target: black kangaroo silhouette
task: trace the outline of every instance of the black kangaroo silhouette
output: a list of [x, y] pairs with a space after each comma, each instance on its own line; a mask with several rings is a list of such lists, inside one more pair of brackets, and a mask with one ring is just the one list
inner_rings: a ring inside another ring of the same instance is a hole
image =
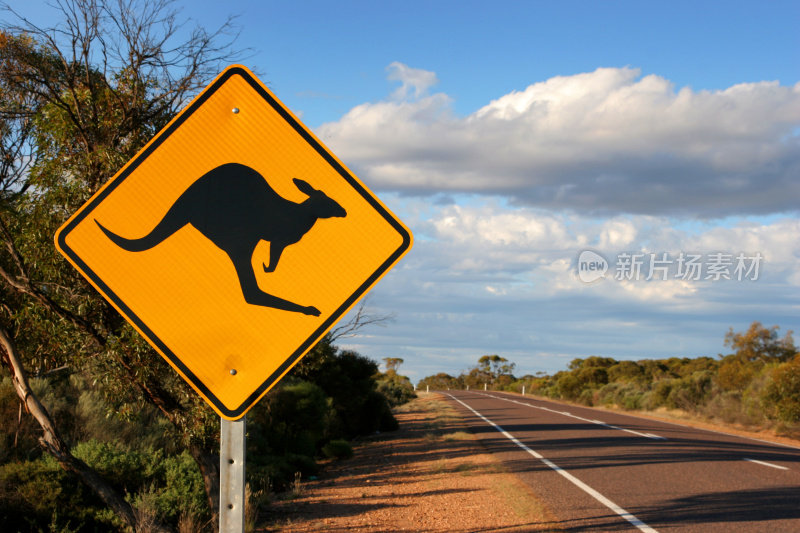
[[236, 271], [246, 303], [319, 317], [320, 311], [312, 306], [303, 306], [264, 292], [258, 286], [251, 262], [256, 245], [262, 240], [270, 242], [269, 265], [263, 264], [264, 271], [269, 273], [275, 270], [285, 248], [299, 241], [320, 218], [346, 217], [346, 210], [320, 190], [315, 189], [305, 181], [295, 178], [292, 182], [309, 198], [298, 204], [280, 196], [256, 170], [242, 164], [228, 163], [211, 170], [198, 179], [184, 191], [153, 230], [144, 237], [132, 239], [119, 236], [106, 228], [95, 219], [98, 226], [116, 245], [130, 252], [141, 252], [155, 247], [184, 226], [190, 224], [229, 256]]

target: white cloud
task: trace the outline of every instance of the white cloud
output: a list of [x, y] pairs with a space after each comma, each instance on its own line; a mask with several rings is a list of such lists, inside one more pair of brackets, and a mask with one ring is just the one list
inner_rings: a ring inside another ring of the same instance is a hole
[[711, 217], [734, 214], [754, 214], [796, 210], [800, 196], [800, 136], [800, 84], [790, 87], [771, 82], [740, 84], [721, 91], [695, 91], [687, 87], [676, 89], [667, 79], [628, 68], [601, 68], [593, 72], [552, 78], [503, 96], [464, 118], [452, 114], [450, 96], [427, 92], [437, 80], [435, 74], [394, 62], [389, 68], [389, 78], [402, 84], [389, 101], [359, 105], [336, 122], [321, 126], [318, 133], [357, 173], [374, 187], [423, 194], [446, 191], [506, 195], [518, 203], [553, 208], [570, 208], [586, 213], [644, 213]]
[[458, 205], [453, 205], [442, 209], [438, 217], [430, 221], [439, 237], [458, 242], [487, 243], [493, 245], [508, 245], [534, 247], [541, 246], [562, 248], [574, 246], [574, 239], [568, 234], [564, 219], [552, 214], [534, 213], [521, 210], [505, 209], [489, 206], [478, 208], [464, 208]]
[[738, 249], [752, 253], [761, 252], [768, 256], [768, 260], [776, 263], [797, 266], [800, 259], [800, 220], [796, 219], [786, 218], [767, 224], [763, 223], [743, 222], [732, 227], [723, 226], [712, 228], [692, 239], [689, 245], [699, 249], [713, 251], [725, 249], [735, 242]]
[[387, 79], [401, 82], [401, 87], [396, 90], [392, 97], [399, 99], [405, 99], [411, 97], [418, 98], [427, 92], [429, 88], [437, 84], [438, 80], [434, 72], [413, 68], [399, 62], [393, 62], [387, 68]]
[[679, 297], [693, 295], [698, 291], [698, 287], [689, 281], [679, 280], [671, 279], [673, 280], [662, 280], [646, 283], [642, 283], [631, 281], [623, 281], [618, 284], [621, 289], [630, 295], [634, 299], [653, 304], [660, 303], [662, 304], [667, 301], [674, 301]]
[[606, 250], [612, 249], [616, 250], [629, 248], [634, 244], [638, 234], [637, 227], [633, 220], [619, 217], [604, 222], [597, 238], [599, 248]]
[[503, 288], [499, 288], [491, 286], [486, 286], [485, 289], [488, 292], [495, 295], [502, 296], [507, 294], [507, 290]]
[[[769, 222], [729, 221], [728, 226], [676, 227], [674, 220], [664, 217], [622, 215], [606, 220], [527, 207], [510, 207], [499, 201], [487, 199], [462, 205], [429, 206], [426, 210], [413, 210], [414, 217], [406, 220], [418, 235], [422, 235], [410, 257], [409, 273], [414, 279], [404, 278], [424, 294], [426, 308], [467, 298], [488, 313], [499, 312], [500, 302], [534, 306], [541, 302], [574, 298], [594, 300], [611, 309], [625, 307], [653, 316], [687, 312], [729, 313], [732, 300], [742, 313], [751, 305], [759, 306], [773, 297], [773, 291], [794, 290], [800, 279], [800, 221], [786, 218]], [[729, 254], [734, 262], [729, 269], [732, 275], [737, 253], [763, 254], [758, 280], [706, 280], [707, 264], [699, 280], [676, 279], [676, 257], [681, 252], [702, 254], [705, 263], [714, 252]], [[589, 285], [580, 281], [576, 268], [579, 254], [587, 249], [596, 251], [611, 263], [605, 278]], [[616, 263], [621, 252], [643, 254], [644, 263], [639, 278], [629, 281], [617, 279]], [[648, 267], [651, 253], [660, 258], [666, 253], [672, 263], [666, 281], [657, 270], [648, 281]], [[785, 312], [784, 304], [776, 304], [775, 312]]]

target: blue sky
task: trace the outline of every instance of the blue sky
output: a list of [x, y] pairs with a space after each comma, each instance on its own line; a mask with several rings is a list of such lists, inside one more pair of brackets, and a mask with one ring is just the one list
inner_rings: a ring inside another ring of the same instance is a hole
[[[416, 239], [414, 250], [374, 290], [368, 304], [375, 313], [394, 313], [395, 321], [341, 342], [373, 358], [404, 357], [402, 371], [415, 379], [440, 371], [455, 374], [474, 365], [482, 354], [497, 353], [517, 363], [517, 374], [560, 371], [574, 358], [597, 355], [625, 358], [714, 355], [725, 351], [722, 338], [730, 326], [740, 332], [755, 320], [797, 331], [800, 314], [800, 58], [800, 5], [796, 2], [526, 2], [516, 1], [258, 2], [178, 2], [183, 14], [213, 28], [228, 14], [239, 14], [240, 46], [251, 49], [243, 60], [329, 147], [411, 227]], [[733, 275], [735, 256], [763, 257], [757, 279], [682, 279], [675, 272], [682, 253], [699, 255], [707, 268], [714, 253], [730, 257], [728, 273]], [[671, 265], [668, 279], [615, 279], [619, 254], [641, 254], [644, 260], [667, 252]], [[591, 249], [608, 261], [607, 277], [588, 284], [578, 279], [578, 256]], [[44, 11], [26, 2], [24, 7], [44, 18]]]
[[[549, 77], [591, 71], [601, 66], [634, 67], [666, 77], [678, 86], [690, 86], [696, 90], [725, 88], [741, 82], [771, 80], [794, 83], [798, 75], [800, 39], [796, 30], [800, 12], [796, 2], [522, 2], [433, 1], [429, 2], [231, 2], [191, 3], [185, 13], [198, 13], [208, 5], [218, 17], [229, 9], [242, 15], [242, 43], [256, 51], [250, 62], [288, 103], [302, 110], [310, 127], [335, 118], [357, 104], [382, 98], [391, 89], [383, 70], [394, 61], [436, 73], [439, 80], [438, 90], [452, 96], [456, 113], [468, 114], [495, 98]], [[200, 20], [212, 22], [206, 14]]]

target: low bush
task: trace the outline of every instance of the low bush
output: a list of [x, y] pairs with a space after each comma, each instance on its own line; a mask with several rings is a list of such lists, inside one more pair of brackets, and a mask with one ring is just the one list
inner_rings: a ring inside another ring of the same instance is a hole
[[[5, 531], [67, 530], [78, 531], [106, 531], [124, 529], [118, 519], [106, 506], [73, 475], [64, 471], [49, 455], [36, 460], [7, 464], [0, 467], [0, 519]], [[129, 501], [136, 508], [141, 507], [143, 512], [153, 513], [159, 520], [176, 525], [182, 515], [191, 514], [208, 518], [203, 481], [196, 464], [187, 452], [170, 456], [156, 450], [134, 451], [118, 443], [105, 443], [90, 441], [76, 446], [71, 452], [93, 468], [122, 492], [129, 495]]]
[[781, 422], [790, 423], [800, 422], [800, 355], [796, 355], [792, 361], [780, 365], [772, 369], [769, 376], [770, 380], [763, 392], [762, 401], [768, 416]]
[[688, 377], [673, 380], [672, 386], [666, 401], [667, 407], [680, 409], [690, 412], [700, 412], [701, 408], [712, 395], [712, 382], [713, 374], [709, 371], [702, 371], [694, 373]]
[[337, 439], [329, 442], [323, 446], [322, 451], [325, 456], [332, 459], [346, 459], [353, 456], [353, 451], [352, 447], [348, 441], [341, 439]]
[[593, 406], [594, 402], [595, 392], [590, 389], [583, 389], [580, 395], [577, 400], [579, 404], [587, 406]]
[[0, 469], [0, 521], [4, 531], [27, 531], [48, 530], [52, 524], [58, 529], [67, 528], [71, 530], [88, 529], [110, 530], [116, 524], [103, 519], [101, 515], [104, 508], [99, 499], [87, 491], [77, 478], [67, 473], [49, 455], [35, 460], [4, 464]]
[[384, 375], [381, 379], [377, 381], [377, 391], [381, 393], [386, 399], [391, 407], [395, 407], [404, 404], [417, 397], [413, 386], [409, 380], [403, 376], [388, 376]]

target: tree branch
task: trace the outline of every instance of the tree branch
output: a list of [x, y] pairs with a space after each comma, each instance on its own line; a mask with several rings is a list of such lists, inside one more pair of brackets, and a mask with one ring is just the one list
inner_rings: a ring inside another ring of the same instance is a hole
[[368, 326], [375, 325], [384, 326], [389, 322], [393, 321], [395, 317], [393, 313], [385, 314], [372, 314], [367, 307], [367, 299], [363, 299], [357, 308], [354, 316], [345, 323], [332, 329], [330, 333], [330, 342], [332, 343], [337, 339], [353, 337], [357, 335], [358, 331]]
[[9, 286], [18, 292], [31, 296], [57, 315], [70, 322], [84, 331], [101, 347], [106, 344], [106, 340], [88, 321], [64, 308], [36, 287], [31, 281], [22, 258], [15, 247], [12, 236], [0, 217], [0, 235], [4, 241], [14, 263], [20, 273], [18, 276], [13, 276], [0, 266], [0, 278], [4, 279]]

